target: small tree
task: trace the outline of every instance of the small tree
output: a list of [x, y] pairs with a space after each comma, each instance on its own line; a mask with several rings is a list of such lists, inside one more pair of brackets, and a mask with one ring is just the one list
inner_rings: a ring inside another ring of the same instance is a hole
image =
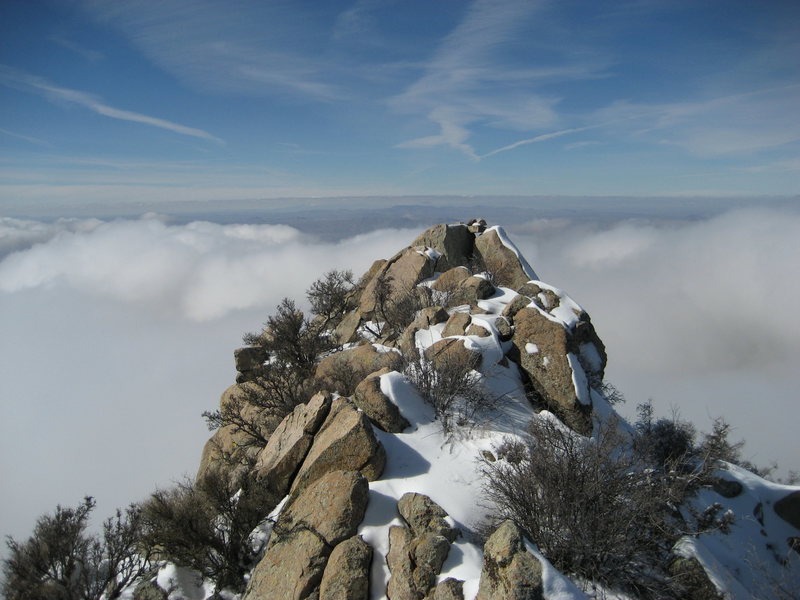
[[102, 597], [111, 600], [119, 597], [123, 589], [150, 569], [150, 552], [139, 547], [141, 527], [141, 510], [133, 505], [123, 512], [118, 510], [115, 517], [105, 521], [101, 536], [90, 536], [86, 534], [90, 514], [95, 506], [94, 498], [88, 497], [75, 508], [57, 507], [53, 515], [44, 515], [38, 519], [31, 537], [22, 544], [9, 537], [7, 541], [10, 556], [3, 560], [4, 583], [1, 587], [6, 600], [98, 600]]
[[324, 330], [337, 325], [345, 313], [354, 308], [352, 293], [355, 288], [352, 271], [348, 270], [331, 270], [314, 282], [306, 292], [306, 296], [311, 306], [311, 312], [320, 319], [320, 328]]
[[161, 556], [178, 565], [189, 567], [215, 582], [218, 589], [244, 590], [244, 574], [253, 567], [257, 552], [248, 539], [256, 526], [264, 520], [278, 500], [265, 484], [246, 479], [241, 489], [236, 488], [227, 478], [215, 473], [211, 473], [197, 484], [187, 481], [170, 490], [157, 490], [143, 506], [144, 528], [142, 538], [144, 546], [158, 551]]

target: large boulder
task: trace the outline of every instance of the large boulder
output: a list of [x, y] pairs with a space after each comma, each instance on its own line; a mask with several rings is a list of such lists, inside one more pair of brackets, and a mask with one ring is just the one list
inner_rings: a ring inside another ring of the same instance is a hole
[[464, 600], [463, 587], [464, 582], [454, 578], [446, 578], [446, 579], [437, 584], [433, 590], [429, 594], [426, 598], [426, 600]]
[[467, 267], [461, 266], [456, 266], [444, 272], [431, 284], [431, 288], [436, 291], [446, 293], [455, 293], [463, 282], [471, 276], [471, 272]]
[[471, 320], [469, 313], [459, 312], [454, 312], [449, 318], [442, 332], [442, 337], [459, 336], [465, 335], [465, 331]]
[[327, 389], [348, 396], [354, 392], [357, 385], [368, 375], [385, 367], [395, 371], [401, 369], [402, 357], [398, 352], [391, 350], [378, 350], [371, 344], [364, 344], [356, 347], [331, 354], [323, 358], [316, 367], [315, 376], [318, 389]]
[[[537, 307], [526, 307], [518, 311], [513, 317], [515, 326], [512, 342], [515, 350], [513, 357], [518, 363], [527, 377], [538, 399], [550, 410], [558, 415], [566, 424], [579, 433], [586, 434], [591, 433], [591, 404], [584, 403], [590, 398], [587, 378], [584, 373], [575, 373], [573, 369], [583, 369], [577, 360], [570, 360], [569, 355], [573, 350], [570, 333], [564, 325], [555, 319], [549, 318]], [[579, 394], [584, 399], [582, 403]]]
[[373, 552], [372, 547], [357, 535], [342, 542], [335, 547], [328, 560], [321, 582], [319, 600], [367, 600], [369, 596], [370, 570]]
[[412, 292], [418, 283], [434, 275], [435, 261], [429, 253], [425, 253], [425, 247], [408, 247], [397, 254], [384, 264], [365, 286], [361, 295], [357, 311], [365, 318], [372, 314], [376, 306], [376, 290], [381, 279], [388, 283], [391, 298], [397, 299]]
[[457, 338], [445, 338], [434, 343], [425, 350], [425, 357], [432, 362], [437, 369], [444, 369], [452, 367], [468, 367], [472, 369], [478, 369], [482, 360], [482, 355], [478, 352], [467, 348], [463, 339]]
[[500, 228], [491, 228], [475, 238], [475, 251], [481, 258], [486, 270], [493, 274], [495, 281], [498, 285], [516, 290], [530, 280], [538, 278], [527, 263], [523, 263], [515, 251], [506, 244], [501, 236]]
[[683, 588], [683, 593], [681, 597], [687, 600], [722, 600], [723, 596], [719, 592], [698, 560], [694, 557], [678, 557], [669, 564], [668, 571]]
[[486, 277], [471, 276], [460, 283], [457, 291], [459, 302], [464, 303], [474, 304], [481, 300], [491, 297], [495, 292], [495, 287]]
[[418, 246], [429, 247], [437, 251], [441, 255], [437, 260], [435, 267], [437, 271], [443, 272], [457, 266], [468, 264], [473, 254], [475, 237], [465, 224], [440, 224], [432, 227], [421, 234], [412, 242], [411, 246]]
[[297, 406], [281, 423], [272, 434], [266, 446], [259, 454], [255, 468], [257, 479], [266, 479], [268, 487], [282, 497], [288, 492], [295, 474], [302, 463], [313, 442], [314, 436], [322, 424], [330, 409], [332, 397], [324, 393], [318, 393], [305, 404]]
[[505, 521], [488, 539], [484, 548], [484, 561], [476, 600], [543, 600], [542, 565], [525, 547], [521, 531], [512, 521]]
[[304, 600], [317, 594], [329, 556], [336, 545], [355, 535], [358, 526], [363, 518], [368, 500], [368, 483], [362, 475], [355, 472], [333, 471], [327, 473], [299, 493], [292, 496], [283, 510], [273, 530], [266, 552], [254, 569], [242, 600], [259, 600], [263, 598], [277, 598], [289, 600]]
[[354, 404], [366, 414], [370, 421], [382, 430], [391, 433], [400, 433], [411, 425], [402, 415], [397, 405], [390, 400], [381, 390], [381, 376], [392, 371], [385, 368], [368, 376], [357, 386], [353, 399]]
[[345, 398], [338, 398], [333, 401], [329, 414], [315, 437], [312, 445], [292, 484], [291, 493], [296, 494], [326, 474], [337, 470], [360, 471], [368, 480], [376, 480], [382, 472], [385, 465], [386, 457], [384, 448], [376, 438], [369, 420], [365, 414], [355, 408]]
[[458, 530], [450, 525], [447, 521], [447, 513], [427, 495], [410, 492], [403, 495], [398, 502], [398, 511], [414, 533], [419, 534], [430, 532], [444, 536], [451, 542], [455, 540], [458, 535]]

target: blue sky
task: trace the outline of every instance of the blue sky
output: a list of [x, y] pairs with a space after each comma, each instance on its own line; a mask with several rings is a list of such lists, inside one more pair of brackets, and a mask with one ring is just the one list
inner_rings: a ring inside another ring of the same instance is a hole
[[293, 2], [101, 0], [66, 1], [6, 0], [0, 6], [0, 208], [140, 201], [405, 194], [739, 195], [798, 194], [800, 186], [800, 6], [797, 2], [642, 0], [603, 2], [489, 0], [432, 2], [376, 0]]

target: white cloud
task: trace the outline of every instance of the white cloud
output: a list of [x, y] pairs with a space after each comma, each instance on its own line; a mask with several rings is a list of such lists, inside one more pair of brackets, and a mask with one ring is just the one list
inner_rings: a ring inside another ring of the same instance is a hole
[[42, 78], [6, 67], [0, 65], [0, 84], [21, 89], [25, 91], [36, 93], [56, 102], [63, 102], [80, 105], [100, 115], [115, 119], [145, 124], [177, 133], [183, 135], [224, 143], [224, 141], [201, 129], [189, 127], [155, 117], [150, 116], [109, 106], [94, 96], [85, 92], [62, 87], [53, 84]]
[[623, 411], [633, 416], [636, 404], [653, 397], [663, 414], [674, 404], [683, 415], [708, 430], [711, 416], [724, 416], [748, 442], [746, 449], [762, 465], [777, 459], [783, 471], [796, 468], [800, 450], [793, 427], [800, 418], [794, 374], [800, 355], [800, 321], [794, 318], [794, 300], [800, 293], [800, 213], [749, 208], [698, 221], [624, 221], [604, 227], [577, 222], [566, 225], [562, 222], [524, 225], [533, 234], [514, 238], [540, 276], [570, 293], [589, 313], [609, 352], [608, 378], [629, 397]]
[[[268, 225], [167, 224], [155, 216], [135, 221], [68, 220], [50, 224], [6, 219], [0, 221], [0, 248], [17, 251], [0, 262], [0, 376], [6, 408], [15, 418], [0, 421], [3, 484], [0, 488], [0, 534], [27, 535], [36, 516], [56, 506], [74, 504], [86, 493], [99, 496], [98, 518], [197, 467], [207, 432], [198, 414], [216, 405], [220, 393], [234, 380], [232, 353], [244, 331], [256, 330], [284, 295], [300, 299], [311, 281], [328, 269], [350, 267], [359, 275], [377, 258], [388, 257], [415, 238], [417, 231], [382, 230], [334, 243], [319, 243], [289, 227]], [[795, 365], [800, 358], [800, 324], [794, 317], [794, 299], [800, 295], [800, 217], [795, 211], [741, 210], [709, 219], [693, 221], [617, 222], [602, 226], [562, 217], [513, 226], [512, 237], [542, 278], [567, 291], [588, 310], [610, 353], [608, 376], [628, 396], [627, 413], [651, 396], [665, 414], [672, 403], [702, 428], [708, 427], [709, 415], [723, 415], [737, 428], [733, 435], [748, 439], [747, 453], [761, 464], [777, 459], [785, 469], [798, 467]]]
[[86, 494], [98, 496], [98, 519], [110, 515], [115, 506], [124, 506], [196, 469], [204, 441], [209, 437], [199, 413], [216, 406], [220, 393], [234, 381], [232, 354], [244, 332], [258, 329], [284, 295], [300, 300], [309, 284], [329, 268], [351, 268], [360, 275], [376, 257], [389, 256], [415, 236], [412, 231], [379, 231], [334, 243], [319, 243], [284, 225], [219, 225], [202, 222], [171, 226], [152, 215], [137, 221], [64, 220], [51, 224], [8, 219], [0, 221], [0, 247], [15, 251], [0, 262], [0, 379], [3, 383], [4, 409], [14, 417], [0, 420], [3, 484], [0, 488], [0, 535], [27, 536], [37, 515], [52, 510], [57, 503], [72, 505]]

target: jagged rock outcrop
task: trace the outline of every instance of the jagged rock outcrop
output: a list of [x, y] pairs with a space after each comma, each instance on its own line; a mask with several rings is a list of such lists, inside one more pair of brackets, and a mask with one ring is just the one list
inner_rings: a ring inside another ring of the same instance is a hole
[[293, 494], [276, 523], [265, 554], [254, 570], [242, 600], [258, 600], [269, 598], [292, 600], [304, 600], [318, 593], [328, 559], [335, 547], [342, 542], [354, 536], [365, 512], [368, 500], [368, 482], [362, 474], [351, 471], [332, 471], [323, 475], [297, 494]]
[[488, 539], [484, 548], [484, 559], [479, 590], [476, 600], [543, 600], [542, 565], [525, 547], [521, 531], [512, 521], [504, 521]]
[[443, 272], [456, 267], [469, 264], [474, 252], [475, 236], [465, 224], [441, 224], [433, 227], [420, 234], [412, 243], [412, 247], [420, 246], [432, 248], [441, 255], [437, 258], [434, 266], [436, 271]]
[[376, 438], [369, 420], [365, 414], [352, 406], [346, 399], [338, 398], [333, 401], [328, 416], [316, 435], [312, 444], [291, 486], [291, 492], [295, 494], [330, 472], [341, 470], [358, 471], [370, 480], [378, 479], [383, 470], [386, 458], [384, 448]]
[[514, 332], [512, 340], [516, 350], [514, 357], [527, 375], [536, 394], [544, 404], [566, 422], [572, 428], [584, 434], [591, 433], [591, 422], [589, 418], [591, 407], [589, 383], [574, 355], [571, 359], [571, 343], [569, 331], [562, 323], [546, 317], [540, 309], [526, 307], [518, 311], [514, 316]]
[[[387, 555], [387, 562], [391, 575], [387, 588], [387, 595], [392, 600], [415, 600], [425, 597], [436, 584], [436, 577], [440, 571], [450, 549], [450, 545], [458, 535], [458, 531], [447, 523], [445, 511], [427, 496], [415, 493], [406, 493], [398, 503], [398, 510], [408, 526], [392, 526], [389, 530], [389, 551]], [[445, 593], [444, 587], [441, 593]]]

